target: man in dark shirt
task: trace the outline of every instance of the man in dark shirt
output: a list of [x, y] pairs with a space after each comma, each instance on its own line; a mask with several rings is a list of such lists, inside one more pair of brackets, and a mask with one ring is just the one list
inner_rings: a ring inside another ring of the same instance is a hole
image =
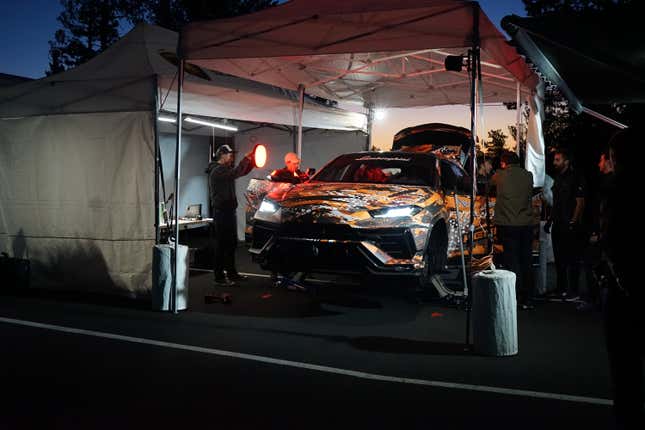
[[601, 222], [602, 215], [606, 208], [608, 196], [613, 187], [614, 173], [613, 165], [609, 157], [609, 151], [608, 149], [601, 153], [598, 165], [600, 176], [597, 183], [597, 192], [590, 196], [590, 210], [586, 211], [588, 215], [589, 232], [586, 247], [584, 251], [585, 281], [586, 288], [584, 292], [581, 296], [582, 300], [576, 309], [583, 311], [589, 311], [600, 307], [600, 287], [595, 271], [601, 261], [601, 245], [600, 240], [601, 236], [606, 236], [606, 232], [601, 231]]
[[278, 182], [288, 182], [293, 184], [297, 184], [303, 182], [308, 179], [307, 173], [299, 171], [300, 160], [296, 153], [290, 152], [285, 155], [285, 167], [274, 171], [270, 175], [271, 180]]
[[226, 286], [234, 286], [236, 281], [247, 279], [238, 273], [235, 266], [235, 251], [237, 244], [237, 226], [235, 212], [238, 205], [235, 192], [235, 179], [249, 173], [254, 166], [252, 160], [252, 151], [245, 155], [238, 165], [234, 168], [234, 152], [229, 145], [221, 145], [215, 155], [215, 159], [208, 167], [209, 186], [214, 235], [214, 267], [215, 285]]
[[579, 274], [579, 261], [580, 251], [584, 246], [584, 234], [581, 226], [581, 222], [585, 204], [585, 183], [583, 178], [574, 170], [568, 152], [560, 148], [555, 154], [553, 164], [558, 174], [555, 179], [552, 189], [553, 193], [553, 205], [550, 216], [545, 225], [545, 230], [548, 234], [552, 229], [552, 237], [557, 277], [556, 294], [564, 300], [571, 301], [577, 299]]

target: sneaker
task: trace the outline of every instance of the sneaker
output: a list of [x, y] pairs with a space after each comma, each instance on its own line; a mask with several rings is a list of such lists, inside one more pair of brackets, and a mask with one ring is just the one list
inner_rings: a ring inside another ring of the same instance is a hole
[[216, 278], [214, 281], [214, 285], [217, 286], [228, 287], [232, 287], [236, 285], [235, 282], [232, 281], [226, 278]]
[[579, 300], [580, 299], [579, 295], [575, 295], [570, 293], [564, 293], [562, 296], [562, 300], [568, 302], [574, 302]]
[[292, 291], [306, 291], [305, 287], [301, 285], [294, 283], [289, 283], [288, 285], [287, 283], [286, 289]]
[[582, 312], [588, 312], [593, 311], [595, 310], [595, 306], [593, 304], [586, 302], [581, 302], [576, 306], [576, 310]]
[[228, 274], [228, 279], [230, 279], [232, 281], [244, 281], [248, 280], [249, 277], [248, 276], [237, 273], [233, 273], [229, 275]]

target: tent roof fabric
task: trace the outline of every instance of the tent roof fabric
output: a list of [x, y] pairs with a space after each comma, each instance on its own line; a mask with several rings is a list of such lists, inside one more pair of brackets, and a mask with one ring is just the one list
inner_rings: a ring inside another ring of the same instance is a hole
[[538, 79], [481, 10], [476, 2], [457, 0], [320, 0], [314, 3], [306, 0], [293, 0], [282, 5], [240, 17], [189, 24], [181, 34], [180, 53], [188, 62], [222, 72], [294, 90], [303, 84], [308, 94], [339, 100], [345, 100], [391, 107], [429, 106], [451, 104], [465, 104], [469, 102], [468, 72], [451, 72], [444, 69], [445, 55], [464, 55], [473, 43], [473, 25], [477, 11], [483, 64], [484, 102], [515, 101], [517, 80], [528, 88], [533, 88]]
[[582, 111], [582, 104], [607, 104], [617, 102], [645, 102], [645, 57], [643, 47], [645, 36], [645, 28], [642, 24], [642, 14], [631, 9], [617, 10], [573, 15], [561, 14], [536, 18], [523, 18], [513, 15], [505, 17], [502, 21], [502, 26], [512, 37], [518, 48], [548, 81], [560, 88], [576, 111]]
[[[87, 62], [72, 69], [42, 79], [0, 88], [0, 118], [61, 114], [149, 111], [155, 110], [155, 92], [158, 91], [160, 109], [176, 112], [177, 62], [176, 50], [178, 39], [177, 33], [154, 25], [140, 24], [108, 49]], [[216, 73], [193, 66], [187, 69], [184, 84], [184, 113], [189, 114], [249, 121], [293, 125], [297, 124], [297, 96], [292, 91], [245, 79]], [[308, 102], [303, 115], [303, 125], [313, 127], [346, 130], [360, 130], [365, 128], [366, 118], [364, 114], [332, 108]], [[155, 77], [159, 80], [155, 89]]]

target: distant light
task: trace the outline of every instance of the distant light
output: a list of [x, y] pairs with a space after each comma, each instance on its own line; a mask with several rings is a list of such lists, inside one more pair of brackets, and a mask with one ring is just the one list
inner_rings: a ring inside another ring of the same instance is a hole
[[375, 119], [379, 121], [385, 119], [387, 115], [386, 110], [384, 109], [376, 109], [374, 115]]
[[267, 158], [267, 151], [265, 146], [261, 144], [257, 144], [254, 149], [254, 155], [253, 160], [256, 168], [261, 168], [266, 164]]
[[176, 123], [176, 118], [160, 116], [158, 117], [158, 121], [162, 122], [175, 123]]
[[238, 131], [237, 127], [230, 126], [218, 123], [211, 122], [193, 118], [191, 117], [186, 117], [184, 121], [196, 124], [218, 128], [231, 131]]

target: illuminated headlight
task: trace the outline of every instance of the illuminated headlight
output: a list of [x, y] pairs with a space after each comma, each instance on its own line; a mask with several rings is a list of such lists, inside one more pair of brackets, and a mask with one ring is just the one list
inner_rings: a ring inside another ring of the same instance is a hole
[[422, 209], [417, 206], [401, 206], [399, 207], [387, 208], [375, 210], [369, 212], [372, 217], [377, 218], [386, 218], [405, 217], [412, 216], [418, 213]]
[[270, 201], [265, 199], [266, 200], [263, 200], [258, 210], [258, 212], [263, 213], [268, 213], [268, 214], [276, 212], [279, 208], [276, 204]]
[[415, 244], [416, 250], [419, 251], [424, 249], [429, 230], [428, 228], [420, 227], [416, 228], [411, 228], [410, 231], [412, 234]]
[[254, 219], [274, 223], [280, 223], [282, 214], [281, 207], [277, 203], [267, 199], [264, 199], [261, 203], [258, 209], [255, 214]]

